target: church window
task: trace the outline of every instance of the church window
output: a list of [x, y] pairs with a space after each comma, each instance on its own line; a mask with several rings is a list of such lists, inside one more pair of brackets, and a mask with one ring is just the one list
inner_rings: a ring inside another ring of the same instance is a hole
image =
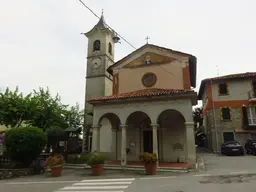
[[100, 40], [95, 40], [93, 44], [93, 51], [100, 51]]
[[108, 51], [111, 56], [112, 54], [112, 44], [110, 42], [108, 46]]
[[142, 84], [146, 87], [150, 87], [154, 86], [157, 80], [157, 78], [155, 74], [153, 73], [147, 73], [143, 75], [142, 80]]

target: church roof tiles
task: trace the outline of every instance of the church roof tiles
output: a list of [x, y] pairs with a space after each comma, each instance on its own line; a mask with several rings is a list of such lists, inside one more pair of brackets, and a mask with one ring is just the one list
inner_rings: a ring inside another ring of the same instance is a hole
[[122, 93], [109, 96], [104, 96], [95, 98], [88, 100], [88, 102], [101, 101], [118, 100], [127, 99], [148, 97], [165, 96], [171, 96], [182, 95], [190, 93], [196, 93], [192, 90], [188, 90], [170, 89], [163, 89], [155, 88], [151, 88], [149, 89], [137, 90], [137, 91]]

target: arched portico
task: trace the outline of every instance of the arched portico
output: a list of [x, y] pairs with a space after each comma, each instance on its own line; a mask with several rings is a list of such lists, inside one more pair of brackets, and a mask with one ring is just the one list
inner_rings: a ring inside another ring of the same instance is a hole
[[112, 159], [117, 159], [118, 150], [120, 150], [120, 146], [118, 149], [118, 142], [117, 144], [118, 134], [118, 129], [120, 124], [120, 120], [118, 116], [114, 113], [106, 113], [100, 117], [96, 125], [96, 126], [91, 127], [93, 128], [92, 150], [93, 151], [97, 150], [106, 154], [107, 158]]
[[138, 158], [140, 154], [144, 152], [148, 152], [152, 153], [153, 152], [153, 148], [152, 141], [153, 143], [151, 124], [151, 120], [149, 116], [149, 115], [144, 112], [140, 111], [135, 111], [128, 116], [126, 120], [127, 130], [126, 129], [127, 149], [127, 160], [130, 161], [136, 161], [140, 160]]
[[174, 109], [168, 109], [163, 111], [158, 115], [157, 122], [159, 125], [159, 158], [161, 161], [178, 163], [181, 162], [185, 162], [186, 160], [186, 132], [185, 119], [181, 112], [178, 111]]
[[[112, 108], [107, 107], [100, 110], [95, 111], [94, 121], [93, 121], [96, 128], [93, 133], [95, 139], [97, 136], [97, 129], [100, 136], [98, 137], [101, 144], [95, 144], [101, 152], [108, 152], [108, 154], [112, 154], [111, 159], [116, 160], [120, 160], [122, 165], [126, 165], [127, 160], [130, 161], [139, 161], [138, 156], [144, 152], [152, 152], [157, 154], [160, 162], [175, 163], [179, 163], [186, 162], [191, 165], [195, 165], [195, 148], [193, 126], [193, 122], [186, 122], [186, 120], [190, 120], [189, 115], [187, 111], [187, 107], [180, 107], [177, 105], [172, 109], [162, 104], [149, 106], [131, 104], [127, 106], [123, 105], [118, 106], [116, 105]], [[108, 140], [109, 144], [104, 144]], [[112, 113], [108, 113], [107, 111], [112, 111]], [[103, 132], [107, 130], [107, 134]], [[112, 150], [104, 150], [107, 148]]]

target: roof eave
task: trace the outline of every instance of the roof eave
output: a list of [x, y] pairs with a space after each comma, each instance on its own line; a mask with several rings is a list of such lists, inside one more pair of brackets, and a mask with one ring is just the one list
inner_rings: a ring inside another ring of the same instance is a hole
[[199, 88], [198, 96], [198, 100], [202, 100], [202, 96], [204, 91], [205, 86], [205, 82], [206, 81], [202, 80]]
[[195, 56], [191, 55], [189, 59], [189, 68], [191, 76], [190, 77], [191, 86], [194, 88], [196, 87], [196, 83], [197, 69], [197, 58]]
[[190, 93], [186, 93], [175, 95], [167, 95], [151, 96], [145, 97], [147, 96], [139, 97], [128, 98], [118, 99], [100, 100], [94, 100], [90, 101], [86, 101], [91, 104], [101, 104], [118, 103], [122, 102], [137, 101], [145, 101], [145, 99], [147, 100], [164, 99], [169, 99], [186, 98], [191, 98], [192, 100], [192, 104], [195, 105], [197, 104], [197, 93], [195, 92], [188, 92]]

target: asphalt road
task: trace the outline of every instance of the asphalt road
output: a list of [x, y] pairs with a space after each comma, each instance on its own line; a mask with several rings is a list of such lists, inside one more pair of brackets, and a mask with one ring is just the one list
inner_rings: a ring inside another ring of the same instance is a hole
[[29, 191], [38, 192], [76, 192], [74, 191], [81, 192], [130, 192], [146, 192], [150, 191], [167, 192], [216, 192], [235, 191], [252, 192], [256, 192], [256, 187], [255, 183], [256, 179], [256, 175], [247, 175], [209, 176], [203, 176], [181, 175], [177, 177], [169, 176], [171, 177], [161, 177], [123, 178], [91, 179], [87, 179], [79, 181], [50, 180], [46, 181], [27, 181], [15, 182], [14, 180], [4, 183], [0, 183], [0, 191], [7, 192], [25, 192]]
[[206, 165], [206, 169], [199, 172], [183, 173], [171, 173], [167, 172], [163, 173], [159, 173], [155, 176], [147, 176], [141, 172], [136, 172], [128, 171], [124, 172], [116, 171], [105, 171], [102, 177], [90, 177], [90, 170], [73, 170], [75, 169], [64, 170], [63, 177], [53, 178], [48, 175], [43, 175], [19, 178], [2, 181], [0, 181], [0, 192], [72, 192], [124, 192], [146, 192], [150, 191], [167, 192], [217, 192], [231, 191], [256, 192], [256, 167], [254, 167], [256, 156], [232, 157], [227, 157], [206, 153], [201, 155], [204, 157]]

